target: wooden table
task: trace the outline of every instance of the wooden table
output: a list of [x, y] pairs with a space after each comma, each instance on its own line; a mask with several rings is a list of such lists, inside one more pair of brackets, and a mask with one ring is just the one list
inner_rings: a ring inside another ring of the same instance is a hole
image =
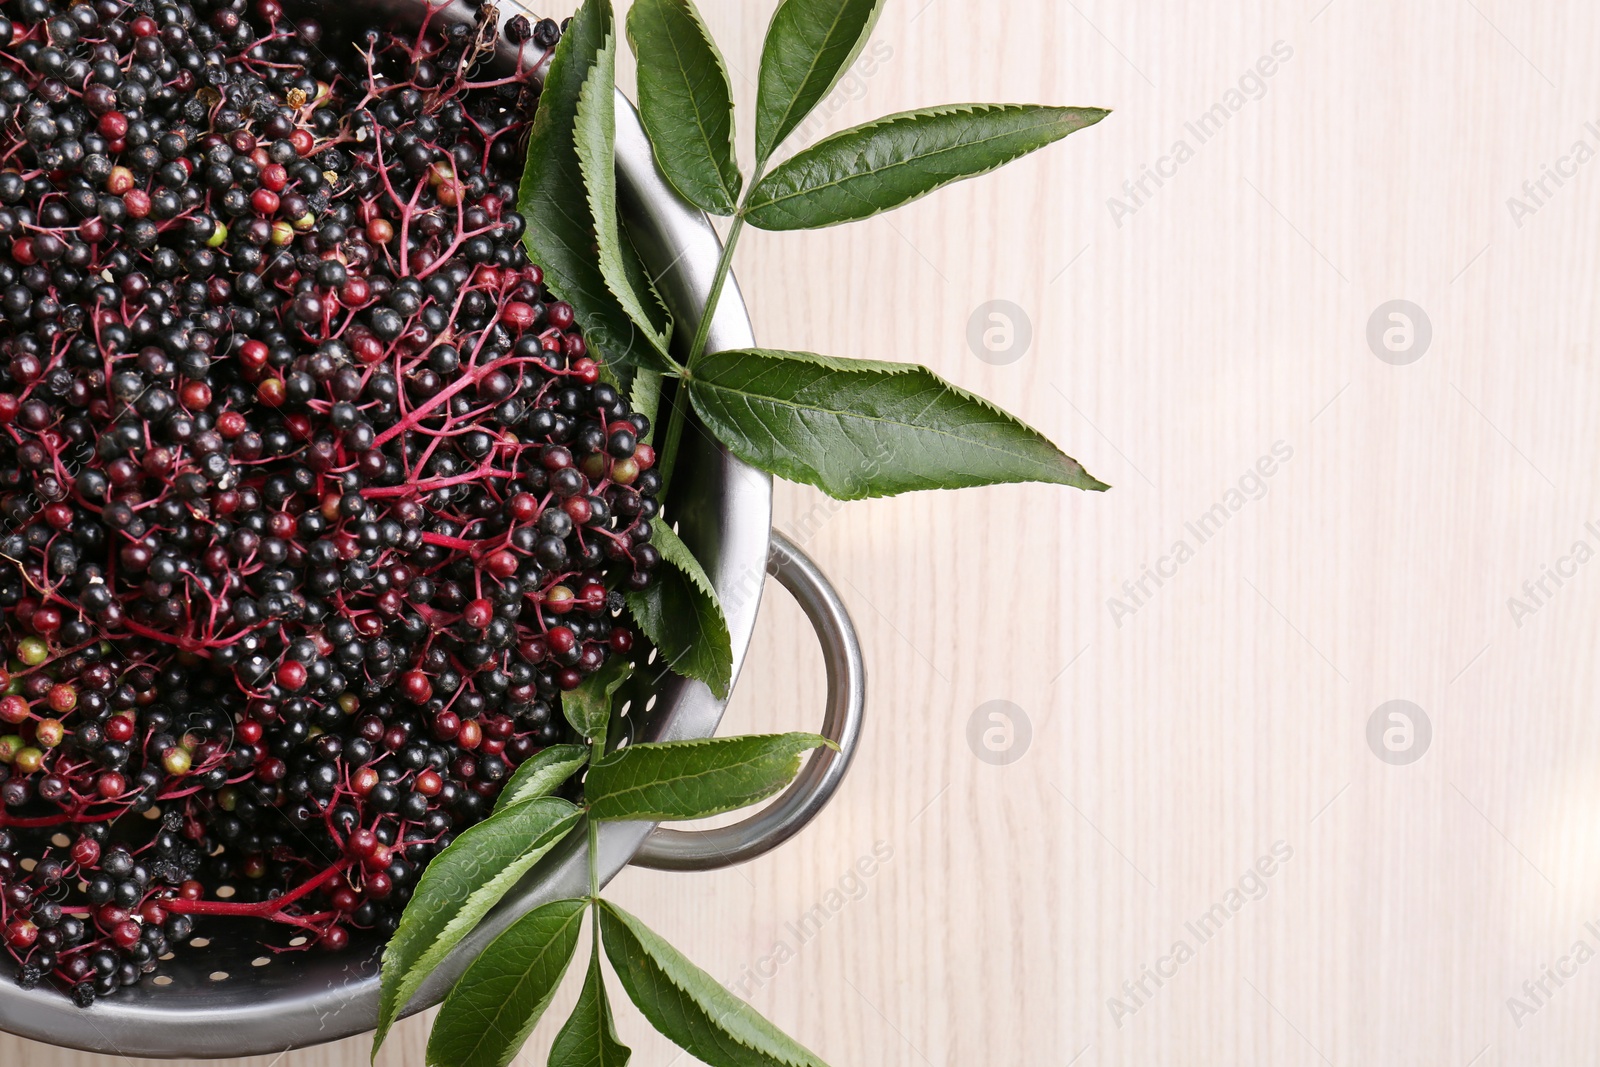
[[[1600, 727], [1594, 715], [1600, 536], [1600, 371], [1596, 368], [1600, 163], [1571, 157], [1600, 151], [1600, 10], [1583, 3], [1525, 5], [1503, 0], [1268, 0], [1252, 4], [1093, 0], [895, 0], [859, 75], [830, 102], [820, 132], [917, 105], [978, 98], [1113, 106], [1110, 120], [1033, 159], [885, 218], [811, 235], [753, 235], [737, 267], [764, 344], [922, 363], [1028, 417], [1117, 488], [1102, 496], [1028, 486], [836, 506], [806, 488], [780, 488], [777, 520], [823, 562], [856, 614], [871, 668], [870, 728], [852, 777], [829, 812], [776, 856], [711, 876], [628, 873], [616, 895], [836, 1065], [1551, 1064], [1593, 1062], [1600, 964], [1569, 958], [1577, 941], [1599, 949]], [[728, 728], [807, 727], [821, 702], [820, 663], [800, 613], [773, 588]], [[705, 1], [747, 108], [768, 2]], [[113, 1062], [0, 1036], [0, 1062], [69, 1067]], [[675, 1055], [624, 1003], [619, 1024], [640, 1065], [668, 1065]], [[361, 1067], [365, 1039], [281, 1056], [280, 1067]], [[379, 1063], [421, 1064], [425, 1021], [399, 1026]], [[978, 350], [967, 341], [973, 315], [992, 299], [1015, 305], [1010, 324], [978, 315]], [[518, 1063], [541, 1065], [555, 1026], [546, 1021]]]

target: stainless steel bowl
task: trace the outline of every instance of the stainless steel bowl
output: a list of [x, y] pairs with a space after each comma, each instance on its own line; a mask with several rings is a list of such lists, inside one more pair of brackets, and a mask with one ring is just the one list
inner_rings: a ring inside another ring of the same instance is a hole
[[[212, 919], [205, 925], [210, 940], [196, 939], [143, 983], [81, 1009], [52, 987], [26, 990], [0, 975], [0, 1029], [39, 1041], [125, 1056], [210, 1058], [267, 1054], [347, 1037], [374, 1028], [377, 1008], [379, 943], [336, 955], [312, 951], [274, 955], [262, 946], [259, 927], [230, 928]], [[708, 570], [728, 615], [736, 679], [755, 626], [765, 575], [769, 570], [795, 594], [818, 630], [828, 668], [828, 707], [823, 731], [841, 746], [813, 757], [793, 787], [763, 812], [737, 825], [706, 832], [665, 831], [644, 823], [607, 824], [600, 835], [600, 872], [607, 882], [631, 862], [680, 870], [707, 869], [752, 858], [786, 840], [823, 807], [849, 765], [860, 731], [865, 684], [860, 652], [845, 609], [820, 573], [794, 546], [771, 533], [771, 478], [736, 459], [696, 427], [687, 432], [673, 497], [679, 532]], [[719, 239], [704, 216], [676, 195], [657, 170], [635, 111], [618, 93], [617, 160], [621, 199], [631, 233], [681, 324], [679, 336], [693, 335], [719, 255]], [[446, 960], [410, 1004], [413, 1012], [439, 1002], [476, 953], [524, 912], [547, 901], [587, 893], [587, 849], [576, 837], [537, 867]], [[664, 674], [645, 708], [629, 708], [627, 728], [636, 741], [704, 737], [714, 733], [725, 707], [703, 684]], [[709, 336], [714, 349], [751, 346], [755, 339], [736, 283], [729, 282]], [[416, 24], [428, 0], [350, 0], [338, 10], [372, 13], [396, 24]], [[474, 9], [462, 0], [433, 5], [432, 18], [470, 22]], [[530, 43], [522, 55], [501, 35], [498, 64], [537, 63], [539, 52]], [[515, 2], [500, 4], [501, 21], [519, 12]]]

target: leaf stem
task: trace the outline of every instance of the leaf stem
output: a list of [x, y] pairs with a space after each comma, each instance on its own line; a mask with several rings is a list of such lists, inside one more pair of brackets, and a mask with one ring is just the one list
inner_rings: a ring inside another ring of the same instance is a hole
[[689, 400], [687, 393], [695, 365], [703, 356], [709, 341], [709, 334], [727, 282], [738, 243], [746, 224], [745, 214], [751, 195], [763, 176], [767, 161], [760, 158], [752, 171], [740, 205], [732, 220], [697, 329], [681, 374], [681, 384], [674, 393], [667, 431], [662, 443], [659, 469], [662, 479], [660, 498], [666, 499], [687, 415]]

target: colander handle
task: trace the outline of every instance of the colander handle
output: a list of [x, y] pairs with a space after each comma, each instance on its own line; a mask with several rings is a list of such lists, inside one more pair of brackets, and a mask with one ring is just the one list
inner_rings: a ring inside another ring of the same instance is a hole
[[662, 870], [703, 871], [726, 867], [756, 858], [789, 840], [826, 806], [848, 770], [861, 736], [865, 699], [865, 670], [859, 641], [845, 605], [816, 564], [786, 537], [774, 530], [766, 569], [794, 596], [810, 620], [819, 638], [826, 666], [827, 705], [821, 734], [837, 744], [838, 750], [818, 749], [790, 787], [765, 809], [736, 824], [699, 832], [656, 828], [631, 860], [635, 865]]

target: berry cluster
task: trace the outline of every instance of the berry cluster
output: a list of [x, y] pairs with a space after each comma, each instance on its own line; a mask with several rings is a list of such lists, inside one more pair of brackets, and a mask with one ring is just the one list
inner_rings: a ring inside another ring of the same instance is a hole
[[[568, 304], [553, 301], [523, 249], [514, 186], [538, 89], [531, 71], [473, 80], [497, 32], [487, 5], [478, 25], [334, 34], [268, 0], [11, 0], [0, 28], [0, 654], [0, 934], [26, 985], [51, 978], [85, 1004], [149, 973], [209, 915], [268, 920], [335, 950], [360, 928], [391, 933], [423, 864], [489, 810], [513, 767], [563, 734], [556, 700], [635, 641], [621, 619], [622, 591], [648, 588], [660, 554], [649, 544], [660, 484], [647, 423], [605, 381]], [[549, 52], [559, 27], [517, 17], [504, 32]]]

